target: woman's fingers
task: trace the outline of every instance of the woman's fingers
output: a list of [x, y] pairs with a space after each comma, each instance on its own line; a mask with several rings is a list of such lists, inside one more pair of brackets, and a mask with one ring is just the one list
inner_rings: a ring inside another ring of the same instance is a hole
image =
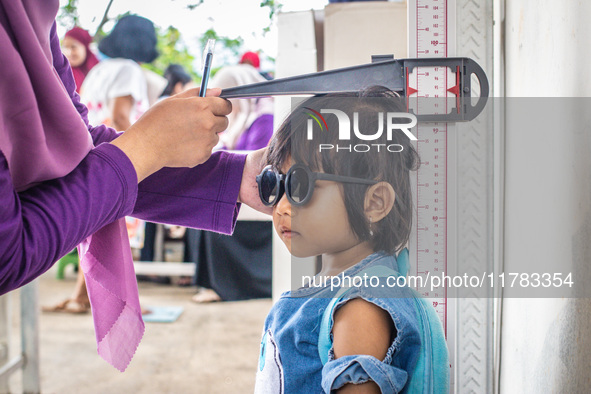
[[228, 118], [225, 116], [216, 116], [216, 121], [218, 122], [219, 126], [218, 131], [216, 131], [216, 134], [218, 134], [224, 131], [228, 128], [229, 122]]
[[256, 182], [256, 176], [259, 175], [262, 170], [267, 163], [266, 156], [268, 152], [268, 148], [262, 148], [262, 149], [255, 151], [249, 153], [246, 159], [241, 183], [239, 193], [239, 202], [242, 202], [259, 211], [268, 214], [272, 214], [272, 207], [269, 207], [262, 204], [258, 191], [258, 186]]
[[170, 97], [179, 98], [183, 98], [198, 97], [199, 91], [201, 89], [197, 88], [191, 88]]
[[206, 97], [204, 98], [197, 98], [193, 99], [209, 107], [214, 115], [225, 116], [229, 115], [232, 111], [232, 104], [227, 100], [215, 97]]
[[[199, 96], [200, 88], [192, 88], [184, 91], [172, 97], [183, 97], [181, 98], [197, 97]], [[206, 97], [218, 97], [221, 93], [222, 89], [218, 88], [210, 88], [212, 89], [207, 89], [206, 93]]]
[[207, 89], [206, 93], [206, 97], [216, 97], [220, 95], [222, 90], [223, 89], [217, 88], [210, 88], [212, 89]]

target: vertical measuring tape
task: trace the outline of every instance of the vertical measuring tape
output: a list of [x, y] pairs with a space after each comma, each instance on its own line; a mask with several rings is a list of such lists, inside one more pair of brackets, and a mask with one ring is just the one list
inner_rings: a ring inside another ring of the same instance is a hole
[[[425, 278], [432, 275], [440, 276], [449, 272], [449, 264], [456, 254], [451, 248], [453, 243], [448, 241], [455, 228], [455, 210], [452, 201], [453, 182], [447, 167], [454, 162], [455, 132], [453, 123], [420, 123], [417, 127], [417, 139], [416, 148], [421, 160], [421, 166], [415, 175], [415, 197], [416, 217], [415, 226], [410, 242], [411, 266], [415, 275]], [[455, 17], [456, 13], [454, 0], [408, 0], [409, 50], [409, 58], [443, 58], [455, 55]], [[409, 107], [417, 114], [432, 114], [449, 113], [452, 109], [453, 103], [458, 104], [459, 70], [452, 70], [447, 67], [417, 67], [411, 72], [407, 72], [407, 94]], [[450, 317], [453, 309], [448, 301], [447, 289], [445, 287], [432, 291], [426, 288], [417, 289], [431, 301], [441, 320], [450, 350], [451, 374], [451, 387], [454, 386], [454, 355], [455, 340], [448, 323], [454, 321]]]
[[[411, 263], [416, 275], [426, 277], [448, 272], [448, 239], [450, 215], [448, 204], [448, 157], [450, 153], [448, 141], [453, 124], [439, 123], [421, 123], [417, 128], [417, 150], [421, 159], [421, 168], [416, 172], [415, 189], [417, 218], [411, 245]], [[455, 5], [452, 0], [409, 0], [408, 6], [409, 18], [409, 57], [425, 58], [448, 57], [455, 51], [454, 25]], [[457, 70], [452, 70], [447, 67], [418, 67], [408, 73], [407, 94], [409, 98], [409, 106], [418, 114], [435, 114], [448, 113], [452, 110], [451, 105], [457, 97]], [[445, 289], [430, 291], [423, 289], [418, 289], [431, 300], [444, 326], [446, 337], [448, 332], [448, 321], [447, 294]]]
[[[486, 197], [473, 202], [469, 196], [484, 192], [480, 189], [492, 186], [483, 178], [475, 191], [470, 180], [475, 174], [487, 174], [487, 158], [492, 158], [487, 146], [491, 145], [486, 132], [477, 129], [469, 135], [458, 136], [456, 125], [452, 123], [420, 123], [417, 129], [417, 148], [422, 164], [415, 177], [416, 226], [410, 242], [411, 262], [415, 274], [424, 278], [430, 275], [457, 275], [459, 267], [469, 264], [491, 271], [488, 259], [490, 254], [489, 223], [491, 219], [487, 205], [488, 191], [484, 191]], [[450, 384], [453, 392], [490, 392], [493, 387], [492, 301], [484, 299], [464, 300], [450, 297], [444, 287], [440, 291], [421, 288], [421, 293], [431, 300], [443, 323], [450, 355]], [[462, 19], [456, 22], [456, 0], [408, 0], [409, 42], [409, 57], [423, 58], [454, 57], [456, 53], [456, 23], [462, 24], [461, 34], [471, 38], [470, 42], [478, 43], [479, 49], [470, 52], [476, 56], [474, 60], [487, 61], [486, 53], [488, 42], [485, 36], [493, 22], [485, 16], [490, 8], [485, 0], [469, 0], [461, 3]], [[479, 99], [481, 105], [478, 111], [482, 111], [489, 93], [488, 83], [483, 70], [479, 70], [480, 88], [473, 85], [470, 67], [453, 70], [448, 67], [419, 67], [408, 76], [406, 89], [410, 107], [419, 114], [448, 113], [459, 107], [460, 70], [463, 74], [462, 93]], [[464, 98], [463, 108], [470, 107], [474, 101]], [[477, 249], [469, 258], [474, 261], [466, 261], [466, 251]], [[486, 127], [488, 123], [486, 115], [479, 121]], [[457, 248], [461, 244], [462, 256]], [[462, 195], [457, 189], [462, 185]], [[474, 28], [466, 30], [466, 25]], [[464, 204], [460, 210], [458, 204]]]

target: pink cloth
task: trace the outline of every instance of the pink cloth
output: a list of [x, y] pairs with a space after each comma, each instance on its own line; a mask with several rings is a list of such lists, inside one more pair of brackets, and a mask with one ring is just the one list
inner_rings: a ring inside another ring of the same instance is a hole
[[96, 336], [98, 354], [123, 373], [133, 357], [145, 331], [139, 302], [137, 284], [124, 218], [112, 223], [107, 225], [90, 237], [78, 247], [81, 263], [91, 304]]
[[[50, 40], [50, 31], [56, 40], [54, 20], [59, 6], [59, 0], [0, 0], [0, 75], [0, 149], [7, 159], [13, 183], [17, 191], [22, 191], [47, 180], [63, 177], [75, 168], [93, 147], [91, 137], [80, 115], [74, 106], [53, 64], [55, 59], [63, 56]], [[139, 303], [137, 287], [125, 224], [121, 219], [100, 229], [80, 246], [82, 268], [85, 274], [94, 320], [99, 355], [121, 371], [125, 370], [142, 338], [144, 329]]]

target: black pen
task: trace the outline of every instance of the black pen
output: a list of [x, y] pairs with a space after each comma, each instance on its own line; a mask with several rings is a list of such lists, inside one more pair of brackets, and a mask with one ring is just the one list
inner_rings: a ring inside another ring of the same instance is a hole
[[211, 65], [213, 56], [213, 52], [215, 44], [215, 39], [208, 39], [204, 52], [204, 61], [203, 68], [202, 77], [199, 94], [199, 97], [205, 97], [210, 73], [211, 71]]

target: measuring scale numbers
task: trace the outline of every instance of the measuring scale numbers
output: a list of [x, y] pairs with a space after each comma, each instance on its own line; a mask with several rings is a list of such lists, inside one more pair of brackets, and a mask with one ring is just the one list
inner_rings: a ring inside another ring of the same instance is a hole
[[[454, 124], [441, 123], [419, 123], [415, 130], [417, 139], [415, 147], [421, 159], [421, 165], [416, 174], [415, 182], [416, 220], [413, 246], [415, 274], [427, 282], [430, 276], [440, 276], [448, 272], [448, 252], [447, 248], [448, 230], [448, 192], [447, 175], [448, 153], [448, 133]], [[406, 93], [408, 109], [418, 115], [439, 115], [460, 111], [460, 67], [453, 69], [446, 66], [430, 66], [406, 69]], [[447, 36], [448, 32], [448, 9], [446, 0], [415, 0], [415, 14], [410, 16], [411, 32], [415, 31], [416, 35], [411, 38], [410, 52], [418, 58], [446, 58], [448, 54]], [[416, 289], [423, 295], [431, 300], [447, 332], [447, 290], [443, 287], [431, 289], [428, 285]]]
[[[417, 139], [415, 147], [421, 159], [421, 165], [416, 174], [415, 186], [416, 210], [416, 227], [414, 237], [414, 265], [417, 275], [422, 277], [426, 286], [416, 288], [423, 295], [431, 300], [447, 332], [447, 291], [445, 287], [431, 289], [428, 285], [431, 276], [440, 276], [448, 273], [448, 205], [448, 134], [453, 127], [453, 123], [438, 122], [436, 123], [420, 123], [415, 130]], [[410, 110], [417, 115], [442, 115], [459, 111], [460, 70], [444, 66], [433, 66], [431, 67], [416, 67], [407, 73], [407, 103]]]

